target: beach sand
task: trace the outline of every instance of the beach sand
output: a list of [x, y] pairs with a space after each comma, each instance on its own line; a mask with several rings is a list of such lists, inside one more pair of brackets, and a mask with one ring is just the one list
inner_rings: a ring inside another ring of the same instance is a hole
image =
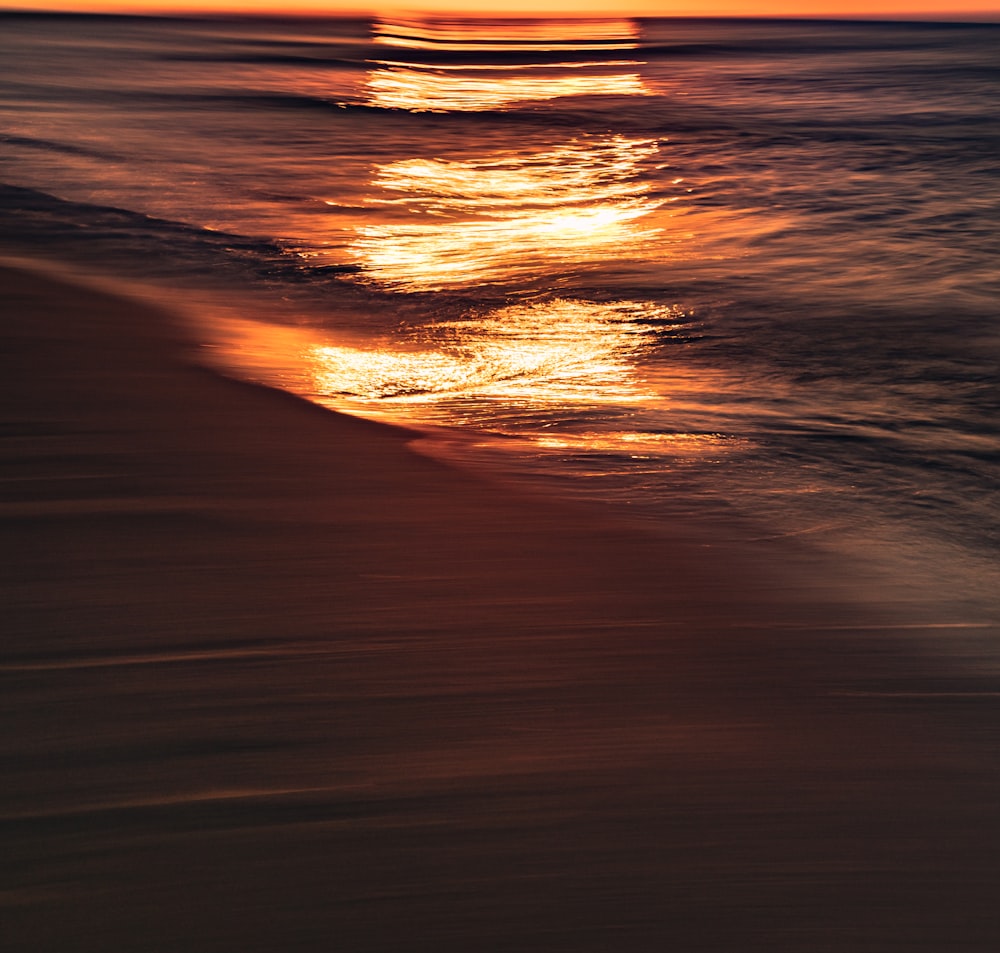
[[3, 640], [0, 660], [3, 949], [13, 951], [462, 951], [991, 951], [1000, 948], [998, 697], [957, 678], [935, 681], [904, 628], [869, 604], [852, 604], [841, 584], [776, 541], [746, 542], [689, 524], [645, 534], [594, 508], [567, 505], [445, 467], [412, 451], [409, 432], [325, 411], [287, 394], [226, 379], [199, 365], [199, 349], [167, 312], [39, 271], [2, 267]]

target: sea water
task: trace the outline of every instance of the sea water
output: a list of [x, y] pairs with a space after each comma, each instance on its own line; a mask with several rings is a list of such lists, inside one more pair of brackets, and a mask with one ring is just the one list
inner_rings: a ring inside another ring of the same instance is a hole
[[753, 20], [183, 19], [8, 14], [0, 19], [0, 172], [4, 245], [165, 287], [196, 314], [206, 351], [232, 372], [287, 388], [331, 407], [424, 428], [434, 452], [516, 476], [557, 495], [587, 498], [656, 528], [691, 514], [722, 531], [788, 538], [876, 572], [887, 598], [917, 600], [928, 626], [991, 626], [1000, 610], [1000, 361], [1000, 25]]

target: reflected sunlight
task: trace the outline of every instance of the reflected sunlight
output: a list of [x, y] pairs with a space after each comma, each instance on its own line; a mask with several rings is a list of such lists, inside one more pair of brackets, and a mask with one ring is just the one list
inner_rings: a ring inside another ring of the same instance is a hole
[[674, 310], [636, 302], [600, 303], [559, 299], [540, 303], [516, 305], [458, 321], [443, 322], [424, 328], [411, 350], [398, 340], [378, 349], [322, 345], [312, 346], [307, 357], [315, 393], [367, 401], [433, 402], [458, 397], [518, 401], [529, 404], [553, 402], [587, 404], [632, 401], [650, 397], [635, 372], [636, 352], [651, 345], [653, 325], [680, 318]]
[[[651, 195], [659, 143], [658, 139], [618, 136], [580, 135], [547, 150], [508, 149], [478, 158], [410, 158], [376, 165], [371, 184], [376, 193], [364, 201], [380, 215], [359, 226], [349, 251], [361, 269], [361, 278], [401, 291], [438, 291], [468, 285], [516, 281], [532, 283], [545, 275], [564, 275], [620, 260], [624, 247], [640, 259], [662, 230], [639, 221], [670, 200]], [[372, 61], [367, 81], [369, 105], [415, 112], [500, 110], [561, 97], [610, 95], [630, 97], [651, 95], [637, 70], [641, 62], [590, 59], [587, 52], [638, 48], [640, 25], [629, 19], [558, 21], [426, 19], [375, 22], [374, 39], [377, 44], [423, 50], [427, 62], [407, 62], [403, 52], [393, 59]], [[538, 54], [527, 65], [503, 57], [510, 52]], [[574, 51], [586, 54], [573, 63]], [[455, 51], [468, 55], [456, 61]]]
[[[672, 364], [668, 376], [649, 359], [664, 337], [688, 324], [691, 315], [676, 306], [667, 307], [641, 301], [594, 302], [567, 298], [517, 305], [414, 328], [403, 327], [372, 342], [332, 343], [329, 335], [314, 328], [281, 326], [227, 316], [225, 306], [214, 306], [212, 361], [245, 377], [289, 390], [333, 409], [407, 426], [462, 427], [461, 454], [500, 438], [507, 453], [517, 444], [537, 451], [572, 454], [615, 453], [636, 461], [658, 458], [706, 460], [747, 446], [748, 442], [708, 429], [700, 394], [718, 392], [726, 383]], [[635, 430], [635, 415], [667, 399], [673, 408], [673, 432]], [[448, 445], [452, 437], [436, 431], [435, 444]], [[630, 429], [621, 430], [622, 419], [630, 420]]]
[[602, 51], [632, 49], [638, 47], [639, 31], [637, 23], [631, 19], [517, 20], [440, 19], [377, 20], [373, 27], [373, 38], [377, 44], [396, 48], [456, 52], [538, 52], [594, 50]]
[[[377, 45], [422, 52], [428, 59], [433, 54], [463, 54], [461, 62], [450, 62], [435, 55], [430, 62], [402, 62], [397, 59], [373, 60], [367, 83], [370, 104], [376, 107], [419, 111], [473, 111], [502, 109], [521, 103], [584, 95], [650, 95], [637, 72], [620, 72], [622, 66], [641, 66], [641, 62], [630, 60], [616, 61], [604, 59], [548, 63], [549, 54], [597, 53], [638, 48], [639, 28], [633, 20], [522, 21], [430, 20], [426, 21], [377, 21], [372, 38]], [[536, 54], [538, 62], [504, 62], [504, 54]], [[475, 62], [473, 54], [493, 53], [488, 62]], [[506, 75], [516, 69], [517, 77]], [[396, 55], [406, 60], [405, 52]]]
[[684, 433], [642, 432], [614, 430], [604, 431], [589, 430], [581, 432], [538, 437], [532, 442], [541, 449], [568, 452], [610, 452], [627, 453], [633, 461], [656, 460], [658, 466], [651, 472], [662, 472], [662, 458], [668, 454], [673, 460], [688, 459], [702, 460], [713, 455], [720, 456], [726, 452], [750, 449], [749, 439], [719, 432], [705, 433]]
[[548, 268], [577, 267], [620, 258], [623, 246], [641, 246], [660, 230], [640, 227], [637, 221], [663, 204], [648, 196], [649, 185], [640, 178], [641, 165], [658, 155], [657, 141], [619, 136], [598, 140], [576, 140], [546, 152], [530, 154], [513, 153], [467, 161], [412, 159], [380, 166], [372, 182], [385, 196], [369, 200], [389, 210], [395, 205], [408, 213], [405, 221], [362, 226], [352, 250], [369, 279], [408, 290], [436, 290], [466, 284], [532, 278]]
[[560, 69], [576, 71], [565, 75], [553, 75], [550, 67], [543, 73], [512, 78], [497, 70], [498, 76], [478, 66], [481, 75], [469, 75], [464, 71], [446, 70], [420, 65], [407, 65], [401, 68], [395, 64], [379, 63], [380, 68], [372, 71], [368, 79], [368, 91], [371, 105], [381, 108], [402, 109], [414, 112], [429, 111], [482, 111], [500, 109], [514, 104], [583, 95], [617, 95], [621, 96], [650, 95], [638, 73], [593, 74], [587, 70], [593, 67], [606, 69], [611, 63], [567, 64]]

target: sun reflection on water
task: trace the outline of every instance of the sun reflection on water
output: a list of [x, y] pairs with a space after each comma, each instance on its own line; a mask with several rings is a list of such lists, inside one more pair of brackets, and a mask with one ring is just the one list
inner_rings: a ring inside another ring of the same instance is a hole
[[[520, 141], [477, 145], [464, 136], [455, 143], [397, 139], [372, 164], [362, 220], [356, 217], [361, 203], [343, 207], [352, 218], [352, 237], [346, 247], [359, 279], [385, 293], [459, 292], [464, 300], [531, 299], [502, 309], [470, 305], [461, 320], [432, 320], [374, 333], [369, 342], [312, 337], [298, 350], [296, 391], [336, 409], [411, 425], [440, 425], [532, 446], [534, 452], [614, 452], [635, 461], [684, 435], [653, 434], [642, 448], [624, 422], [667, 398], [642, 372], [650, 352], [689, 318], [679, 309], [646, 301], [589, 301], [567, 293], [577, 275], [611, 269], [619, 276], [631, 263], [662, 259], [681, 238], [665, 228], [665, 208], [682, 179], [666, 184], [660, 139], [582, 130], [564, 135], [532, 124]], [[378, 20], [373, 39], [387, 54], [368, 61], [367, 106], [420, 113], [533, 110], [558, 97], [648, 96], [639, 60], [607, 57], [609, 51], [639, 49], [639, 26], [634, 20], [501, 21], [439, 20]], [[702, 453], [716, 438], [692, 434], [684, 452]], [[316, 246], [301, 253], [308, 260], [344, 252]]]
[[[623, 67], [637, 67], [643, 64], [634, 60], [587, 59], [552, 62], [552, 54], [604, 53], [638, 48], [639, 30], [631, 20], [533, 21], [431, 21], [378, 21], [374, 27], [373, 43], [423, 54], [434, 61], [407, 60], [404, 53], [395, 54], [403, 59], [373, 59], [367, 81], [369, 104], [376, 107], [420, 112], [475, 111], [504, 109], [524, 103], [581, 95], [639, 96], [650, 95], [637, 70], [623, 71]], [[504, 63], [503, 56], [514, 53], [522, 61], [525, 54], [534, 54], [535, 62]], [[442, 61], [439, 54], [464, 54], [461, 62]], [[468, 61], [471, 55], [493, 54], [489, 62]]]
[[[676, 365], [668, 370], [651, 356], [674, 334], [687, 328], [692, 316], [676, 306], [659, 306], [643, 301], [598, 302], [559, 298], [470, 313], [459, 319], [412, 327], [404, 325], [369, 341], [357, 339], [348, 344], [315, 327], [291, 327], [226, 317], [220, 308], [214, 322], [212, 357], [224, 366], [237, 368], [241, 376], [278, 386], [334, 409], [411, 427], [433, 428], [435, 443], [464, 455], [480, 447], [488, 453], [529, 448], [528, 452], [571, 456], [579, 463], [586, 454], [611, 454], [632, 471], [646, 461], [709, 459], [743, 448], [731, 435], [710, 432], [701, 394], [728, 386], [724, 380], [705, 380], [704, 373]], [[670, 402], [676, 432], [643, 430], [649, 408]]]
[[420, 202], [429, 210], [445, 213], [489, 208], [498, 214], [513, 215], [526, 206], [556, 206], [629, 198], [644, 194], [648, 187], [634, 179], [638, 162], [657, 153], [656, 140], [615, 137], [590, 141], [580, 140], [528, 157], [512, 154], [462, 162], [414, 159], [397, 162], [379, 168], [373, 184], [386, 191], [404, 194], [402, 199], [379, 199], [383, 204]]
[[457, 321], [441, 322], [423, 329], [415, 342], [394, 340], [377, 349], [316, 344], [306, 356], [315, 393], [364, 401], [416, 403], [434, 402], [452, 398], [517, 401], [526, 404], [564, 403], [593, 404], [628, 402], [651, 396], [636, 373], [635, 357], [639, 351], [650, 346], [650, 322], [662, 323], [681, 317], [671, 309], [634, 302], [599, 303], [559, 299], [544, 302], [516, 305]]
[[[607, 68], [610, 64], [604, 62], [588, 64], [566, 64], [556, 74], [550, 66], [543, 75], [504, 76], [501, 70], [480, 75], [472, 70], [459, 72], [420, 65], [378, 64], [381, 68], [372, 72], [367, 81], [371, 105], [383, 108], [413, 111], [479, 111], [499, 109], [515, 104], [581, 95], [632, 96], [651, 95], [636, 72], [603, 74], [586, 71], [595, 68]], [[578, 71], [563, 74], [562, 70]]]
[[[659, 151], [656, 140], [616, 136], [603, 139], [577, 139], [541, 153], [511, 153], [468, 160], [410, 159], [379, 166], [372, 181], [381, 194], [369, 201], [387, 213], [382, 222], [361, 227], [351, 249], [368, 279], [407, 290], [430, 291], [467, 284], [532, 279], [550, 269], [573, 269], [620, 259], [625, 248], [641, 248], [658, 234], [659, 229], [644, 226], [638, 221], [663, 204], [649, 195], [649, 185], [639, 176], [642, 163], [651, 161]], [[396, 207], [407, 214], [402, 221], [390, 217]]]
[[492, 52], [521, 51], [538, 52], [594, 50], [606, 51], [632, 49], [639, 45], [639, 26], [632, 19], [584, 18], [569, 20], [522, 19], [498, 21], [439, 18], [403, 19], [378, 19], [373, 26], [373, 39], [378, 44], [396, 48], [456, 52]]
[[[442, 141], [439, 154], [427, 155], [428, 141], [419, 141], [420, 154], [373, 163], [369, 194], [362, 203], [371, 214], [354, 222], [348, 245], [318, 245], [300, 250], [304, 260], [322, 260], [345, 253], [359, 267], [359, 279], [393, 291], [443, 291], [476, 285], [503, 284], [517, 291], [538, 291], [584, 271], [662, 256], [668, 242], [662, 222], [649, 216], [679, 196], [664, 195], [659, 138], [582, 132], [558, 142], [535, 134], [520, 146], [476, 151], [464, 138], [458, 151]], [[638, 49], [641, 34], [637, 22], [625, 19], [558, 21], [438, 19], [376, 21], [373, 43], [416, 51], [368, 61], [368, 105], [417, 113], [513, 109], [525, 103], [563, 97], [606, 95], [632, 97], [649, 95], [639, 72], [641, 61], [601, 59], [608, 49]]]

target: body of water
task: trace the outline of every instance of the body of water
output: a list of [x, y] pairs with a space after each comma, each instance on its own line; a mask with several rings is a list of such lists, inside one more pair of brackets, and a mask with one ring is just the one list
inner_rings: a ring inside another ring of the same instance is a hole
[[1000, 25], [721, 20], [195, 20], [10, 14], [0, 30], [0, 177], [6, 245], [165, 287], [198, 318], [203, 340], [223, 366], [347, 411], [427, 428], [432, 452], [512, 474], [560, 495], [593, 499], [655, 526], [692, 514], [762, 536], [788, 537], [883, 573], [925, 598], [928, 625], [979, 625], [997, 617], [1000, 532], [1000, 165]]

